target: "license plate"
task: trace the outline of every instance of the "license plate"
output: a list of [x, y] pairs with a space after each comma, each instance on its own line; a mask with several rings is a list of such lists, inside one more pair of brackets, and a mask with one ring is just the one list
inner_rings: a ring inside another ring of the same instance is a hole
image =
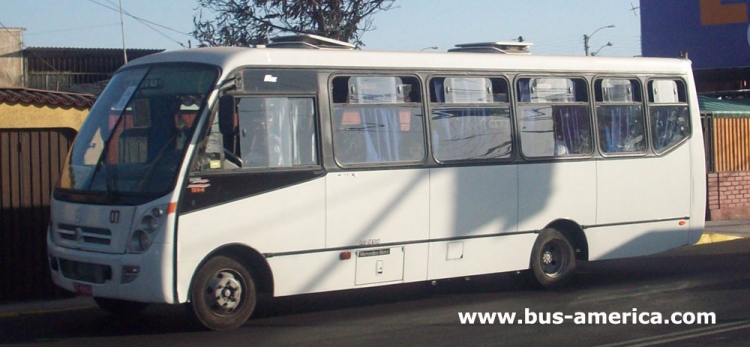
[[92, 297], [93, 295], [93, 289], [91, 285], [80, 284], [78, 283], [74, 283], [74, 287], [75, 293], [78, 296]]

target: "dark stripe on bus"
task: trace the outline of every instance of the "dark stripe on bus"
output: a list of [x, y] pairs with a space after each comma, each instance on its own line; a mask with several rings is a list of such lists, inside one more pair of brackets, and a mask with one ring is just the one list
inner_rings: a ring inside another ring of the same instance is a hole
[[325, 176], [325, 171], [321, 169], [313, 170], [292, 170], [286, 171], [272, 170], [243, 172], [239, 170], [235, 173], [208, 174], [200, 176], [191, 176], [184, 187], [183, 195], [180, 200], [179, 214], [184, 214], [261, 194], [291, 186]]

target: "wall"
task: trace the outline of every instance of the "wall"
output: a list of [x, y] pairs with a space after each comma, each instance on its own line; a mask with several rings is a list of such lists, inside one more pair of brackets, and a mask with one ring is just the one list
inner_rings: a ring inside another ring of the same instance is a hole
[[69, 128], [78, 131], [89, 110], [88, 108], [78, 108], [63, 106], [48, 106], [25, 104], [12, 104], [0, 103], [0, 129], [27, 128]]
[[750, 217], [750, 172], [720, 172], [708, 174], [708, 201], [710, 220], [738, 219]]
[[0, 301], [55, 297], [63, 293], [52, 284], [47, 258], [46, 245], [46, 231], [49, 220], [49, 209], [52, 190], [58, 180], [65, 158], [76, 133], [73, 129], [63, 128], [45, 129], [0, 129]]
[[22, 87], [23, 65], [23, 55], [22, 32], [26, 29], [10, 28], [3, 28], [0, 32], [0, 87]]
[[706, 142], [708, 160], [712, 162], [707, 165], [713, 171], [708, 173], [707, 180], [708, 202], [708, 219], [713, 220], [718, 220], [750, 218], [750, 115], [744, 114], [740, 115], [721, 115], [709, 116], [704, 127], [708, 125], [707, 131], [711, 133]]
[[[51, 193], [58, 179], [62, 166], [76, 134], [90, 108], [18, 102], [0, 102], [0, 301], [50, 298], [64, 296], [64, 292], [52, 284], [48, 265], [46, 249], [46, 233]], [[39, 99], [53, 99], [59, 95], [40, 92]]]

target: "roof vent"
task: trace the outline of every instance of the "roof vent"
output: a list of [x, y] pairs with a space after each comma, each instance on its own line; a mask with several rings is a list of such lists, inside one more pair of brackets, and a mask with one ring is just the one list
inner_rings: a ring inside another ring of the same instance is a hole
[[483, 42], [479, 43], [457, 44], [455, 48], [448, 50], [450, 52], [461, 52], [484, 53], [515, 54], [531, 54], [529, 48], [534, 44], [526, 42], [519, 42], [513, 41], [511, 42]]
[[353, 50], [356, 46], [349, 43], [311, 34], [302, 34], [300, 35], [280, 36], [271, 39], [271, 43], [264, 46], [271, 48], [290, 48], [313, 49], [336, 49]]

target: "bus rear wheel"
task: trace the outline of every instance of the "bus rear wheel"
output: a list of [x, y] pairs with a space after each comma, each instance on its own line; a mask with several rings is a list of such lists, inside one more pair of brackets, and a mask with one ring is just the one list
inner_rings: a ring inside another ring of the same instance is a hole
[[191, 311], [193, 318], [206, 328], [213, 330], [229, 330], [237, 328], [247, 321], [255, 309], [257, 295], [254, 282], [250, 273], [241, 263], [231, 258], [223, 256], [216, 256], [207, 261], [200, 269], [196, 275], [190, 289], [191, 301]]
[[537, 281], [543, 288], [558, 288], [566, 284], [570, 279], [576, 267], [575, 251], [567, 238], [561, 233], [554, 229], [545, 229], [538, 236], [532, 250], [531, 263], [531, 267]]

